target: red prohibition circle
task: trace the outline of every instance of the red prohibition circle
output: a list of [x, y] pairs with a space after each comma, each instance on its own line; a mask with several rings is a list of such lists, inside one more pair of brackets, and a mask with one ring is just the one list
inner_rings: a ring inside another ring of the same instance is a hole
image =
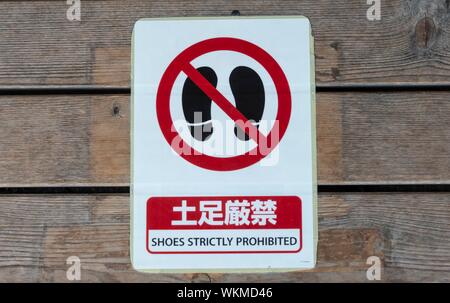
[[[280, 66], [271, 55], [257, 45], [244, 40], [235, 38], [224, 37], [204, 40], [189, 47], [180, 53], [169, 65], [161, 78], [156, 97], [156, 108], [158, 121], [162, 132], [166, 140], [179, 155], [189, 162], [195, 165], [206, 169], [218, 171], [229, 171], [241, 169], [252, 165], [258, 162], [270, 153], [277, 145], [281, 140], [285, 133], [289, 122], [291, 111], [291, 97], [289, 85], [286, 77]], [[276, 119], [278, 123], [278, 141], [272, 144], [272, 135], [273, 127], [266, 138], [266, 149], [263, 154], [257, 146], [253, 149], [241, 155], [229, 157], [215, 157], [205, 154], [193, 149], [190, 145], [185, 142], [175, 130], [170, 112], [170, 97], [174, 83], [179, 74], [184, 71], [187, 66], [193, 67], [190, 62], [196, 58], [210, 52], [215, 51], [232, 51], [244, 54], [252, 58], [264, 67], [274, 82], [278, 98], [278, 109]], [[172, 142], [180, 142], [174, 147]]]

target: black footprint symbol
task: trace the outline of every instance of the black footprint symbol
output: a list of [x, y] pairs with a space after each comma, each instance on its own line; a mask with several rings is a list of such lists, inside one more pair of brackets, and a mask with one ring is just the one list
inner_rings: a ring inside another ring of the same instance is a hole
[[[187, 78], [184, 84], [182, 94], [182, 103], [184, 115], [188, 123], [191, 134], [194, 138], [200, 141], [206, 141], [213, 133], [211, 118], [211, 106], [212, 100], [189, 78]], [[217, 77], [213, 69], [206, 67], [201, 67], [196, 70], [216, 88], [217, 83]]]
[[[235, 99], [237, 109], [250, 121], [258, 128], [263, 114], [265, 102], [265, 94], [263, 82], [257, 73], [251, 68], [243, 66], [239, 66], [233, 70], [229, 78], [231, 89]], [[249, 141], [249, 136], [239, 127], [235, 126], [234, 133], [241, 140]]]

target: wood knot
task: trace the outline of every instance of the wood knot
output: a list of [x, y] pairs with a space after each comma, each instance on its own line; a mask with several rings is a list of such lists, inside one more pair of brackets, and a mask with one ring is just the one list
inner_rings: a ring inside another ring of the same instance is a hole
[[210, 283], [212, 282], [211, 278], [208, 274], [204, 273], [196, 273], [198, 274], [194, 274], [191, 279], [191, 283]]
[[114, 104], [112, 110], [112, 116], [115, 117], [121, 117], [120, 112], [120, 106], [118, 104]]
[[419, 48], [423, 48], [426, 49], [430, 48], [434, 41], [436, 34], [436, 27], [434, 22], [432, 18], [428, 17], [423, 17], [425, 18], [420, 19], [416, 25], [415, 29], [415, 33], [417, 45]]
[[241, 15], [239, 10], [233, 10], [231, 13], [232, 16], [240, 16]]

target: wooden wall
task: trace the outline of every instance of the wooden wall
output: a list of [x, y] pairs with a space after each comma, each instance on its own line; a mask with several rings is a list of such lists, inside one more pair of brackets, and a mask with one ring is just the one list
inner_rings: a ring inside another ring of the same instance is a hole
[[[304, 1], [248, 0], [91, 1], [81, 0], [81, 21], [67, 21], [67, 1], [0, 1], [0, 281], [33, 281], [66, 282], [66, 257], [78, 255], [82, 262], [82, 282], [139, 281], [309, 282], [366, 281], [367, 257], [374, 255], [382, 258], [382, 281], [450, 281], [450, 3], [444, 0], [402, 0], [382, 1], [380, 21], [367, 21], [367, 1], [308, 0]], [[239, 10], [242, 15], [304, 15], [310, 18], [315, 36], [317, 99], [319, 192], [319, 247], [317, 268], [307, 272], [260, 274], [145, 274], [134, 272], [129, 261], [129, 111], [130, 38], [133, 22], [144, 17], [194, 16], [229, 16], [232, 10]]]

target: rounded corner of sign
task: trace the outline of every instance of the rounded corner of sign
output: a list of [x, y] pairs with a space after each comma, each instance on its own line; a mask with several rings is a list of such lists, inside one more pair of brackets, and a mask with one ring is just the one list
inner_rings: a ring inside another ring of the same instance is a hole
[[149, 20], [148, 18], [143, 18], [139, 19], [134, 23], [133, 28], [133, 35], [136, 34], [139, 29], [142, 25], [142, 23], [143, 23]]
[[143, 270], [141, 269], [137, 266], [133, 260], [132, 258], [130, 264], [131, 262], [131, 265], [132, 269], [137, 272], [141, 272]]
[[311, 22], [309, 17], [305, 16], [302, 15], [301, 17], [307, 24], [311, 29]]
[[312, 25], [311, 21], [309, 17], [302, 15], [298, 15], [300, 16], [296, 16], [295, 20], [296, 19], [300, 22], [305, 24], [311, 36], [313, 35], [312, 29]]
[[309, 26], [311, 26], [311, 23], [310, 18], [304, 15], [299, 15], [294, 17], [296, 17], [296, 19], [302, 20]]
[[133, 254], [131, 254], [130, 257], [130, 263], [133, 270], [139, 272], [143, 272], [143, 268], [141, 268], [137, 263], [136, 265], [135, 257], [134, 259]]

